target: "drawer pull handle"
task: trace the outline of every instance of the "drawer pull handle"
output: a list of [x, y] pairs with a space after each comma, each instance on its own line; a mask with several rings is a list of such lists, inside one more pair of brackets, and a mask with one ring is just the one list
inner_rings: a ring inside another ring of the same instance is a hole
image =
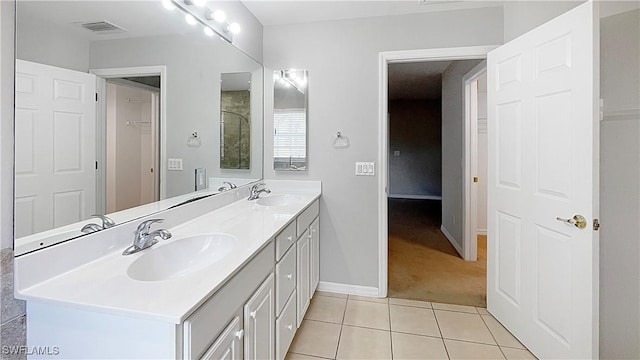
[[250, 317], [254, 319], [256, 319], [257, 312], [256, 311], [253, 311], [250, 313]]
[[293, 237], [292, 236], [288, 236], [287, 239], [290, 243], [293, 239]]
[[244, 335], [244, 330], [242, 329], [238, 331], [235, 334], [235, 335], [239, 340], [243, 340], [242, 339]]
[[287, 279], [291, 280], [292, 278], [293, 273], [292, 275], [292, 273], [287, 275]]
[[292, 324], [289, 324], [287, 327], [288, 330], [291, 331], [293, 330], [293, 328]]

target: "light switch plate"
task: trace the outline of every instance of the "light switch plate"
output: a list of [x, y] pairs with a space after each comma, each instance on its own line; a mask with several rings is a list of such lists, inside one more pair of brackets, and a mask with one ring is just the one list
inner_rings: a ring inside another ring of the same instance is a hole
[[400, 151], [397, 150], [393, 152], [393, 155], [396, 156], [400, 156]]
[[183, 170], [183, 159], [171, 158], [169, 158], [168, 161], [168, 170], [171, 171], [179, 171]]
[[358, 176], [374, 176], [375, 174], [375, 169], [374, 162], [356, 162], [355, 169], [355, 175]]

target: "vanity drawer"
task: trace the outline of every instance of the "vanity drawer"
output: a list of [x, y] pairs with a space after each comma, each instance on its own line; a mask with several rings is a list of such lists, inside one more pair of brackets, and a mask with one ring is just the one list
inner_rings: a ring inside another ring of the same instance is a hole
[[296, 286], [297, 277], [296, 276], [296, 248], [292, 247], [278, 264], [276, 264], [276, 316], [279, 316], [287, 301]]
[[276, 261], [279, 261], [286, 252], [295, 242], [297, 238], [296, 235], [296, 221], [293, 221], [282, 230], [276, 237]]
[[282, 314], [276, 321], [276, 360], [283, 360], [285, 357], [297, 330], [296, 321], [296, 293], [294, 289], [293, 294], [289, 298]]
[[297, 217], [297, 237], [300, 237], [313, 221], [319, 214], [319, 200], [316, 200], [306, 209]]

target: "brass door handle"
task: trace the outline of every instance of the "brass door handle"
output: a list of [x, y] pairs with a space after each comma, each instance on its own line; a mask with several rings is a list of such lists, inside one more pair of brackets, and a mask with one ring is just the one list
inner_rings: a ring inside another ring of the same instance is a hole
[[585, 218], [581, 215], [574, 215], [573, 218], [567, 219], [556, 217], [556, 220], [570, 224], [580, 229], [582, 229], [586, 228], [587, 224], [587, 222]]

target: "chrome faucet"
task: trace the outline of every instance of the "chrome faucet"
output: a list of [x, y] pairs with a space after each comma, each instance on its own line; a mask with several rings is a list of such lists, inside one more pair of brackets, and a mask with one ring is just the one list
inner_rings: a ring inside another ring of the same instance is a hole
[[271, 191], [270, 190], [266, 188], [266, 184], [264, 183], [259, 183], [253, 185], [250, 190], [250, 195], [248, 199], [249, 200], [255, 200], [259, 198], [261, 193], [271, 193]]
[[82, 227], [81, 231], [84, 233], [90, 233], [98, 231], [112, 227], [116, 225], [116, 223], [106, 215], [95, 214], [91, 216], [93, 217], [91, 218], [97, 218], [101, 220], [102, 224], [103, 225], [100, 225], [93, 223], [86, 224], [86, 225]]
[[137, 228], [134, 234], [134, 239], [133, 244], [123, 251], [123, 255], [128, 255], [133, 254], [152, 246], [156, 244], [159, 241], [155, 238], [159, 237], [164, 240], [171, 238], [171, 233], [165, 229], [161, 229], [150, 232], [151, 225], [155, 223], [160, 223], [164, 221], [163, 219], [151, 219], [142, 222]]
[[217, 189], [220, 191], [220, 192], [229, 190], [238, 188], [237, 187], [237, 185], [231, 182], [225, 181], [224, 180], [223, 184], [227, 184], [228, 186], [225, 185]]

